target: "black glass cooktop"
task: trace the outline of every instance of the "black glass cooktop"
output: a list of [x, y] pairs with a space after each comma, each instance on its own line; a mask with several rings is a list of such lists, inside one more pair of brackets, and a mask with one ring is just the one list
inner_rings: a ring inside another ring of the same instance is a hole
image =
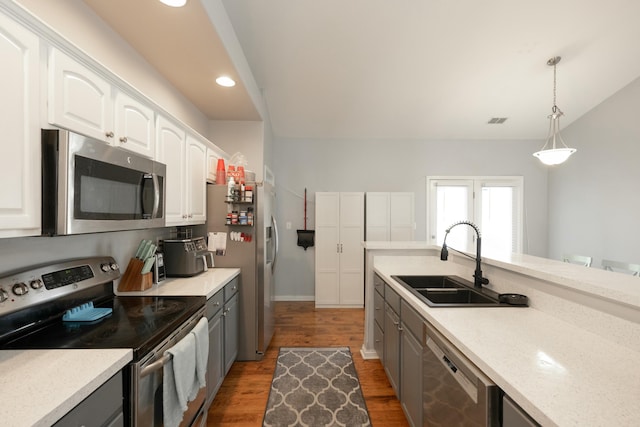
[[193, 296], [183, 297], [153, 297], [119, 296], [95, 306], [113, 308], [112, 313], [101, 319], [91, 322], [63, 322], [61, 318], [53, 319], [31, 333], [3, 344], [3, 349], [71, 349], [132, 348], [134, 353], [133, 358], [137, 360], [151, 350], [179, 326], [205, 305], [206, 298]]

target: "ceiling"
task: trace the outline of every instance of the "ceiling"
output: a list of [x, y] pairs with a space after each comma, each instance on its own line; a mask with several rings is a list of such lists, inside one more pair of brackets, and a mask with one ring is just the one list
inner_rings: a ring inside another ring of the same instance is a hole
[[[634, 0], [540, 0], [533, 2], [506, 0], [192, 0], [182, 9], [170, 9], [155, 0], [84, 0], [204, 113], [212, 120], [257, 120], [260, 116], [243, 81], [233, 89], [217, 88], [211, 82], [221, 72], [239, 79], [238, 69], [203, 8], [208, 3], [222, 3], [262, 96], [276, 137], [324, 139], [544, 139], [553, 102], [553, 68], [546, 65], [548, 58], [558, 55], [563, 58], [557, 67], [557, 105], [564, 111], [563, 128], [640, 76], [640, 2]], [[487, 124], [493, 117], [506, 117], [504, 124]]]

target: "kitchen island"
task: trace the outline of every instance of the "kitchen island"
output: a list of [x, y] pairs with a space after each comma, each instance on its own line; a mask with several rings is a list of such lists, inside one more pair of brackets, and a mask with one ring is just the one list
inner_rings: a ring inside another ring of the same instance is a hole
[[[448, 308], [430, 308], [390, 276], [399, 275], [451, 274], [471, 278], [474, 262], [455, 255], [449, 262], [439, 261], [439, 248], [413, 242], [406, 248], [396, 242], [393, 246], [382, 244], [367, 245], [367, 293], [371, 296], [370, 276], [376, 273], [425, 319], [435, 327], [508, 395], [543, 426], [633, 426], [640, 417], [640, 369], [640, 336], [639, 307], [631, 303], [640, 293], [637, 278], [526, 256], [517, 256], [513, 261], [483, 259], [483, 272], [491, 281], [490, 287], [497, 292], [514, 292], [529, 295], [530, 307]], [[371, 355], [373, 347], [367, 341], [366, 336], [361, 353]], [[609, 288], [597, 281], [603, 277], [614, 283]], [[401, 256], [388, 255], [396, 249]], [[366, 328], [372, 328], [367, 317]], [[373, 255], [378, 251], [386, 255]]]

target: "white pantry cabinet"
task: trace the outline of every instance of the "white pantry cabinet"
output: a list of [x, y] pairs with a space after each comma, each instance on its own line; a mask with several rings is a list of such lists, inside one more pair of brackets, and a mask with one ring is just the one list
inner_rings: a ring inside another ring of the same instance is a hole
[[153, 159], [155, 152], [154, 110], [148, 105], [136, 99], [121, 89], [113, 85], [99, 74], [58, 49], [51, 47], [49, 51], [49, 92], [48, 111], [50, 123], [106, 142], [111, 145], [118, 146]]
[[415, 219], [415, 210], [414, 193], [408, 192], [366, 192], [366, 241], [410, 241], [414, 240]]
[[3, 124], [2, 129], [3, 139], [0, 145], [0, 219], [0, 237], [11, 237], [39, 235], [41, 228], [40, 142], [39, 109], [39, 86], [40, 76], [39, 50], [40, 42], [37, 36], [0, 12], [0, 56], [2, 63], [0, 70], [0, 116]]
[[364, 192], [317, 192], [316, 197], [316, 220], [315, 243], [316, 262], [315, 269], [315, 307], [332, 307], [339, 306], [362, 307], [364, 303], [364, 254], [362, 244], [364, 237]]
[[206, 150], [205, 144], [192, 135], [187, 135], [181, 127], [159, 114], [156, 128], [157, 142], [156, 159], [166, 165], [166, 226], [198, 224], [204, 223], [206, 219], [206, 174], [205, 170]]

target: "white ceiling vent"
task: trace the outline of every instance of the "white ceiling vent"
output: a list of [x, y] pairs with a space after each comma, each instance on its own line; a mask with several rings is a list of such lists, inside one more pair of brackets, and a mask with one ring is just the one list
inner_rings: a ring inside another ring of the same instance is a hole
[[505, 117], [493, 117], [495, 118], [491, 118], [488, 122], [488, 124], [502, 124], [508, 119]]

